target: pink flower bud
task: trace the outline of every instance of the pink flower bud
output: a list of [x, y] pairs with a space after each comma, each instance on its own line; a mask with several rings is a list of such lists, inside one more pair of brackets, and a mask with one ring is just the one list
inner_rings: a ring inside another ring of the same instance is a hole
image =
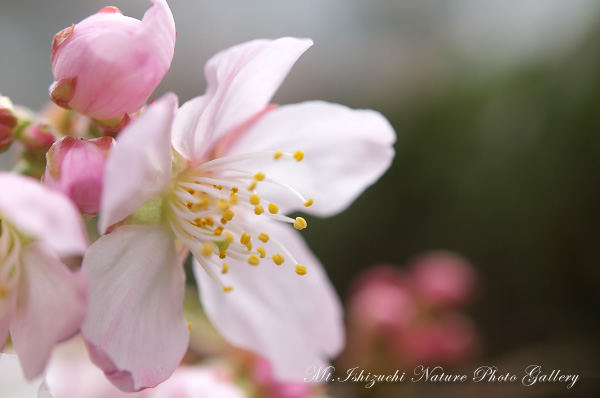
[[426, 254], [420, 257], [413, 263], [412, 268], [414, 283], [414, 288], [419, 296], [430, 305], [440, 308], [446, 308], [455, 307], [464, 304], [471, 298], [476, 286], [476, 277], [474, 269], [466, 260], [455, 254], [448, 252], [439, 251]]
[[124, 16], [116, 7], [106, 7], [75, 25], [71, 25], [55, 35], [51, 52], [51, 62], [55, 81], [50, 88], [50, 98], [58, 105], [69, 108], [98, 120], [106, 121], [119, 120], [126, 114], [138, 111], [145, 103], [166, 73], [173, 58], [176, 32], [172, 14], [165, 0], [150, 0], [155, 4], [145, 14], [142, 21]]
[[52, 145], [58, 139], [59, 135], [51, 126], [44, 122], [38, 122], [25, 128], [19, 138], [27, 151], [39, 151], [46, 152]]
[[84, 214], [94, 215], [98, 213], [102, 189], [105, 161], [115, 142], [113, 138], [108, 137], [86, 140], [70, 137], [65, 137], [53, 144], [46, 156], [47, 164], [43, 179], [44, 184], [68, 196]]
[[17, 126], [18, 122], [11, 100], [7, 97], [0, 95], [0, 154], [9, 148], [14, 140], [14, 131]]

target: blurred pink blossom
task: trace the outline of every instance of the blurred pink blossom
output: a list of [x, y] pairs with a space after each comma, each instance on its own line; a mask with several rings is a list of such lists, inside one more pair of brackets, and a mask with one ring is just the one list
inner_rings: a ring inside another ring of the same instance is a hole
[[64, 194], [72, 200], [82, 213], [95, 216], [99, 210], [103, 182], [105, 161], [114, 144], [114, 139], [110, 137], [104, 137], [86, 140], [70, 137], [65, 137], [55, 143], [46, 154], [46, 169], [42, 180], [45, 185]]
[[435, 251], [423, 255], [414, 260], [411, 265], [412, 269], [412, 274], [414, 287], [418, 295], [430, 305], [442, 308], [448, 308], [455, 307], [466, 304], [473, 294], [476, 286], [476, 277], [472, 266], [459, 256], [453, 253], [441, 251]]
[[75, 25], [69, 27], [56, 34], [52, 45], [51, 62], [55, 81], [50, 88], [50, 98], [58, 105], [75, 110], [97, 120], [105, 121], [118, 125], [127, 114], [140, 110], [169, 69], [174, 53], [176, 32], [173, 17], [166, 0], [150, 0], [155, 4], [146, 13], [142, 21], [124, 16], [116, 7], [106, 7]]
[[473, 267], [458, 255], [449, 252], [436, 251], [422, 254], [405, 270], [389, 265], [372, 267], [356, 277], [348, 302], [348, 323], [349, 345], [341, 360], [353, 366], [358, 362], [365, 366], [409, 366], [422, 363], [455, 364], [467, 358], [474, 353], [480, 343], [476, 327], [467, 316], [458, 312], [458, 308], [468, 302], [477, 287], [477, 279]]

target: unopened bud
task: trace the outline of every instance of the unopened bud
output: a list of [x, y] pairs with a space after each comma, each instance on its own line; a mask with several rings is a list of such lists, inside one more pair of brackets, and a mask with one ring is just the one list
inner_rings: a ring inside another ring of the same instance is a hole
[[124, 16], [116, 7], [106, 7], [75, 25], [66, 28], [56, 34], [53, 41], [51, 51], [51, 63], [55, 81], [50, 87], [50, 97], [58, 105], [78, 112], [99, 121], [109, 121], [108, 125], [119, 124], [125, 115], [133, 113], [142, 108], [169, 68], [173, 57], [176, 33], [172, 14], [165, 0], [150, 0], [155, 4], [146, 13], [142, 21]]
[[18, 121], [13, 104], [9, 98], [0, 95], [0, 153], [6, 151], [11, 145], [14, 140], [14, 133], [18, 123]]
[[106, 159], [115, 142], [110, 136], [87, 140], [70, 137], [65, 137], [53, 144], [46, 156], [46, 169], [42, 180], [44, 184], [68, 196], [84, 214], [93, 215], [97, 214], [99, 209]]

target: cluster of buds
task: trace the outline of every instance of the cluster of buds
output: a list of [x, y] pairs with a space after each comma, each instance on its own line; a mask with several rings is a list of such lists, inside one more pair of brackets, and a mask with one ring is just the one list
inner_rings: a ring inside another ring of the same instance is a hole
[[424, 254], [413, 261], [406, 271], [393, 266], [374, 266], [357, 277], [348, 305], [349, 345], [341, 361], [349, 365], [357, 362], [370, 369], [386, 364], [394, 368], [410, 369], [418, 364], [458, 364], [474, 353], [478, 346], [478, 337], [475, 327], [468, 317], [459, 311], [473, 298], [477, 285], [474, 269], [467, 261], [452, 253], [439, 251]]

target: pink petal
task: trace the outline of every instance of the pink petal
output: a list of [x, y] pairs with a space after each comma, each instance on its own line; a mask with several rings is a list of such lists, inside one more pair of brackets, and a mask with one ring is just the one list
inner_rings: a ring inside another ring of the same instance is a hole
[[167, 93], [147, 109], [143, 114], [120, 133], [115, 147], [107, 160], [101, 204], [100, 219], [98, 225], [100, 233], [104, 233], [109, 226], [120, 221], [166, 189], [169, 185], [171, 180], [171, 155], [170, 132], [173, 119], [177, 106], [177, 97], [171, 93]]
[[185, 287], [185, 274], [178, 260], [170, 232], [160, 227], [131, 225], [120, 227], [96, 241], [87, 251], [83, 261], [83, 269], [90, 274], [90, 290], [88, 315], [82, 327], [82, 333], [87, 343], [91, 358], [105, 373], [111, 382], [124, 391], [136, 391], [158, 385], [171, 375], [185, 354], [188, 345], [189, 333], [182, 309], [182, 304]]
[[58, 255], [63, 256], [81, 255], [87, 247], [88, 243], [84, 225], [78, 210], [66, 197], [61, 194], [43, 186], [34, 179], [6, 172], [0, 172], [0, 217], [6, 219], [22, 233], [44, 241], [51, 245]]
[[308, 366], [325, 366], [329, 358], [336, 356], [343, 347], [344, 335], [341, 304], [319, 261], [313, 255], [293, 227], [273, 222], [264, 226], [263, 231], [278, 239], [309, 271], [303, 277], [294, 273], [294, 265], [288, 257], [282, 266], [277, 266], [270, 260], [270, 256], [281, 251], [270, 241], [265, 246], [269, 257], [264, 258], [259, 266], [251, 266], [247, 263], [226, 258], [230, 271], [222, 278], [225, 285], [233, 285], [233, 291], [225, 293], [206, 273], [198, 263], [194, 261], [194, 272], [200, 288], [201, 301], [210, 319], [222, 335], [232, 344], [252, 351], [271, 360], [276, 378], [283, 380], [304, 380]]
[[255, 40], [232, 47], [217, 54], [208, 61], [205, 68], [205, 75], [207, 82], [207, 90], [205, 95], [194, 99], [183, 105], [176, 119], [173, 132], [173, 146], [181, 155], [194, 162], [199, 162], [211, 151], [218, 140], [224, 135], [240, 125], [267, 106], [271, 98], [282, 82], [295, 62], [305, 50], [313, 44], [311, 40], [286, 37], [275, 40]]
[[21, 362], [26, 378], [32, 379], [41, 375], [44, 369], [54, 345], [72, 336], [77, 333], [83, 320], [86, 308], [86, 289], [87, 281], [84, 275], [80, 273], [73, 274], [56, 256], [48, 246], [40, 242], [34, 242], [25, 247], [22, 252], [22, 262], [19, 292], [17, 308], [10, 326], [12, 342]]
[[234, 155], [253, 152], [282, 150], [292, 153], [302, 149], [306, 155], [300, 163], [290, 158], [283, 158], [276, 161], [271, 159], [246, 164], [263, 172], [268, 176], [290, 185], [307, 198], [314, 197], [314, 205], [308, 208], [304, 207], [302, 202], [286, 191], [268, 184], [259, 184], [258, 190], [262, 197], [277, 204], [283, 213], [298, 210], [321, 216], [329, 216], [342, 211], [363, 191], [372, 184], [390, 167], [394, 154], [393, 146], [396, 136], [394, 130], [387, 120], [379, 113], [371, 110], [354, 110], [342, 105], [313, 101], [298, 104], [282, 106], [266, 114], [252, 127], [231, 144], [226, 155]]

